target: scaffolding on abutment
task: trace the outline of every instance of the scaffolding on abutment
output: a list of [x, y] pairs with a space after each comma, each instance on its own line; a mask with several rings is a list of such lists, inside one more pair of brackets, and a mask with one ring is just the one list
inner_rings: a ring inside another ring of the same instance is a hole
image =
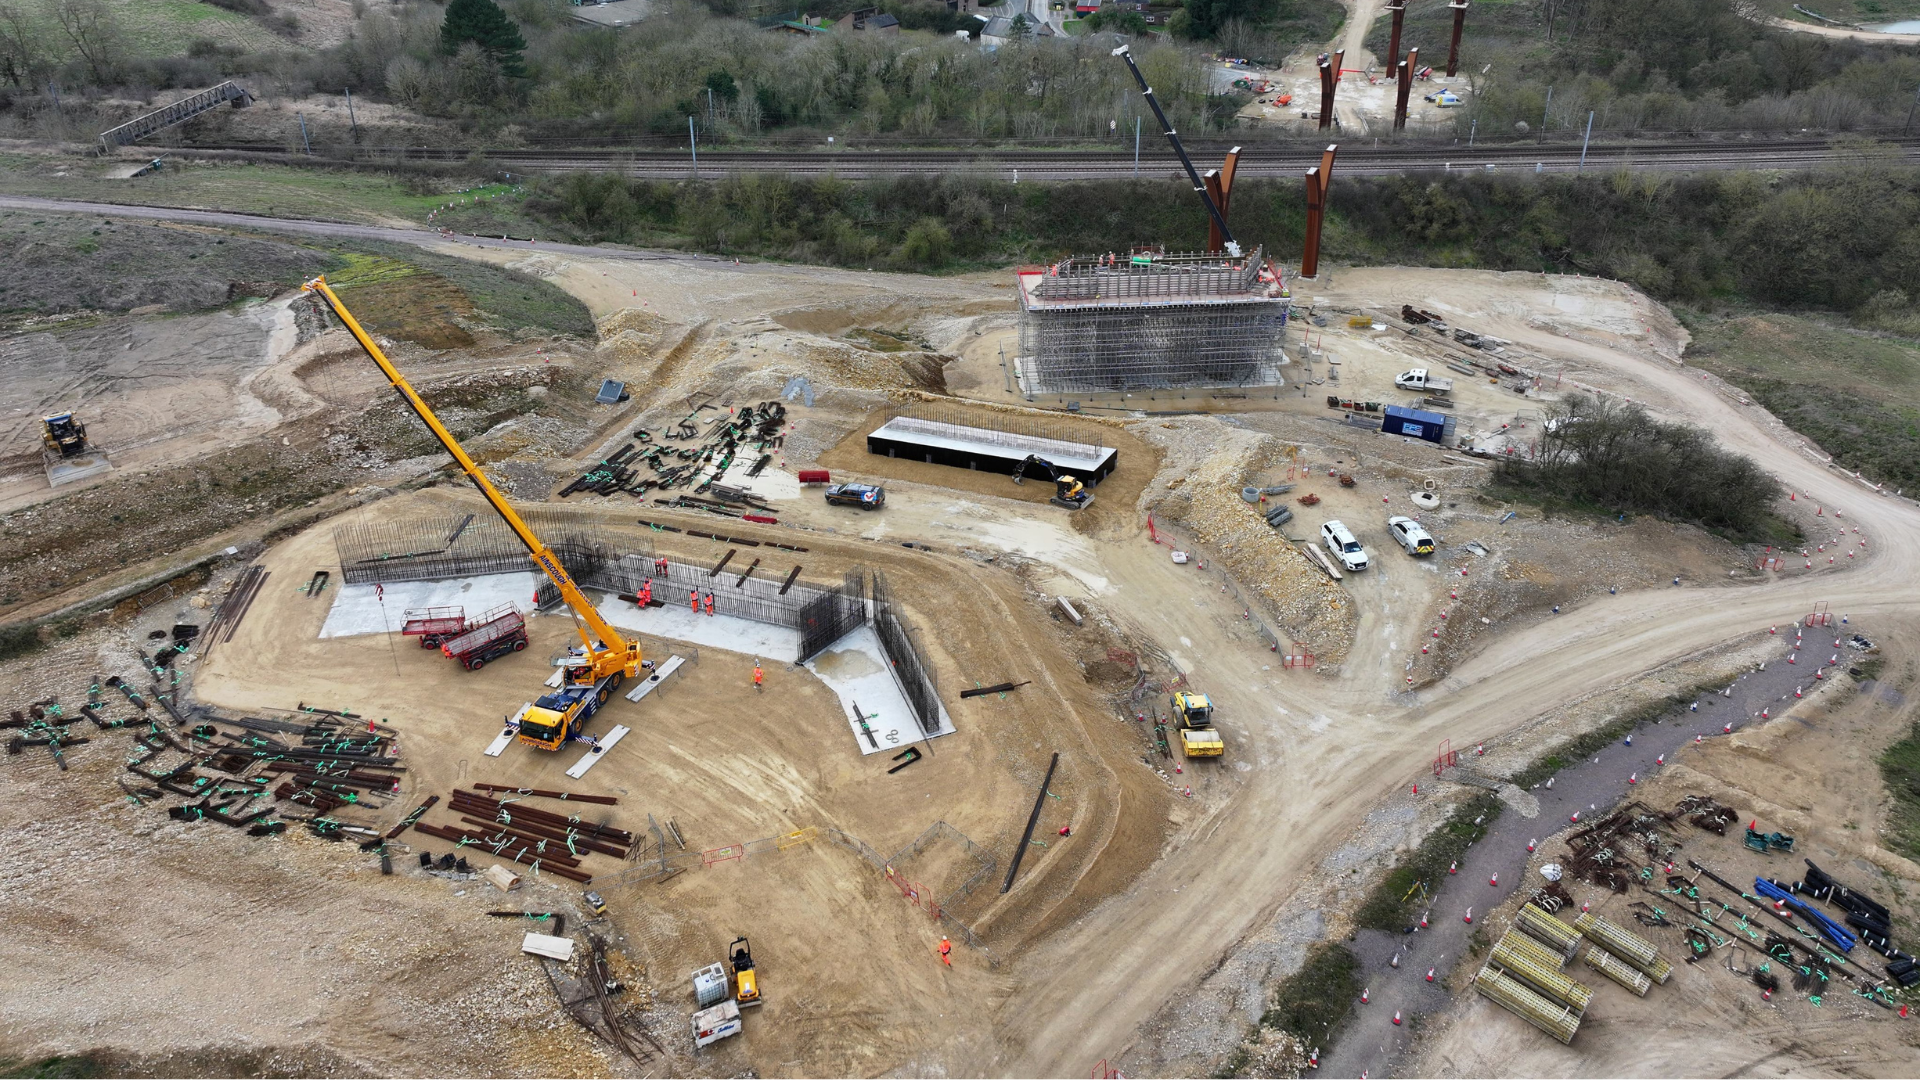
[[1019, 273], [1022, 310], [1017, 368], [1021, 389], [1028, 393], [1093, 393], [1203, 387], [1244, 387], [1279, 385], [1284, 331], [1291, 304], [1258, 251], [1241, 259], [1215, 253], [1158, 254], [1137, 263], [1123, 256], [1077, 257]]

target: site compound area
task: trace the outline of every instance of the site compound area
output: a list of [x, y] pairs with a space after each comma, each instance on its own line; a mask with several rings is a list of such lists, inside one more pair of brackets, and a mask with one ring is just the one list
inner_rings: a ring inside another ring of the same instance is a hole
[[[39, 636], [4, 663], [8, 836], [0, 960], [24, 987], [0, 1017], [5, 1045], [159, 1074], [812, 1075], [1517, 1075], [1910, 1072], [1915, 864], [1887, 837], [1892, 804], [1873, 763], [1911, 727], [1915, 506], [1837, 469], [1738, 391], [1684, 362], [1685, 330], [1628, 286], [1569, 276], [1346, 268], [1293, 278], [1259, 252], [1073, 259], [1054, 267], [938, 278], [438, 240], [432, 250], [563, 289], [594, 316], [591, 338], [400, 334], [388, 312], [314, 282], [253, 301], [227, 349], [184, 374], [243, 420], [210, 441], [182, 396], [132, 422], [104, 403], [76, 411], [106, 467], [53, 485], [24, 441], [4, 492], [7, 535], [40, 561], [0, 570], [9, 612]], [[1771, 540], [1644, 514], [1602, 515], [1528, 496], [1523, 469], [1566, 465], [1566, 432], [1610, 420], [1595, 402], [1702, 429], [1778, 481]], [[256, 514], [213, 485], [246, 454], [254, 484], [316, 483], [312, 496]], [[198, 475], [208, 498], [163, 518], [150, 510]], [[115, 540], [91, 545], [87, 529], [119, 515]]]

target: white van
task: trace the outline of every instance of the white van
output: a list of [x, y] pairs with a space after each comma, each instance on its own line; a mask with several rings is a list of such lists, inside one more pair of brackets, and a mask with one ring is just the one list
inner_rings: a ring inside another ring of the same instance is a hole
[[1388, 518], [1389, 533], [1408, 554], [1416, 557], [1434, 554], [1435, 544], [1430, 534], [1415, 520], [1404, 516], [1392, 516]]
[[1339, 519], [1325, 523], [1321, 528], [1321, 534], [1328, 549], [1344, 568], [1350, 572], [1364, 570], [1368, 565], [1367, 553], [1348, 528]]

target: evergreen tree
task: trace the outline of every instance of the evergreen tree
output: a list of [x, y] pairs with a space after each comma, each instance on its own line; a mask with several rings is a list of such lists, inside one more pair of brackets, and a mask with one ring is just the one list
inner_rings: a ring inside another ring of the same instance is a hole
[[525, 74], [522, 58], [526, 43], [515, 24], [493, 0], [449, 0], [441, 34], [442, 50], [449, 55], [455, 54], [467, 42], [475, 42], [499, 64], [503, 73], [517, 78]]

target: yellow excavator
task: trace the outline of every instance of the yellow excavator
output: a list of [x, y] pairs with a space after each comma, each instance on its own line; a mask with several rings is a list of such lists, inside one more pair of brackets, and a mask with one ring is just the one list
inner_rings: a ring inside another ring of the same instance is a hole
[[1208, 695], [1187, 691], [1178, 691], [1171, 696], [1171, 709], [1184, 754], [1187, 758], [1221, 756], [1224, 752], [1224, 741], [1212, 725], [1213, 706]]
[[584, 644], [561, 663], [565, 673], [561, 688], [524, 708], [516, 719], [519, 742], [554, 751], [577, 739], [599, 750], [599, 741], [581, 730], [626, 678], [640, 678], [644, 663], [640, 644], [608, 624], [574, 582], [553, 551], [537, 537], [348, 310], [321, 276], [305, 283], [304, 290], [323, 299], [411, 409], [420, 418], [494, 510], [513, 531], [577, 617], [576, 627]]
[[1056, 484], [1056, 492], [1048, 501], [1070, 511], [1083, 509], [1094, 501], [1094, 496], [1077, 477], [1063, 472], [1050, 461], [1035, 455], [1028, 455], [1011, 475], [1015, 484], [1021, 484], [1028, 475], [1044, 476]]

